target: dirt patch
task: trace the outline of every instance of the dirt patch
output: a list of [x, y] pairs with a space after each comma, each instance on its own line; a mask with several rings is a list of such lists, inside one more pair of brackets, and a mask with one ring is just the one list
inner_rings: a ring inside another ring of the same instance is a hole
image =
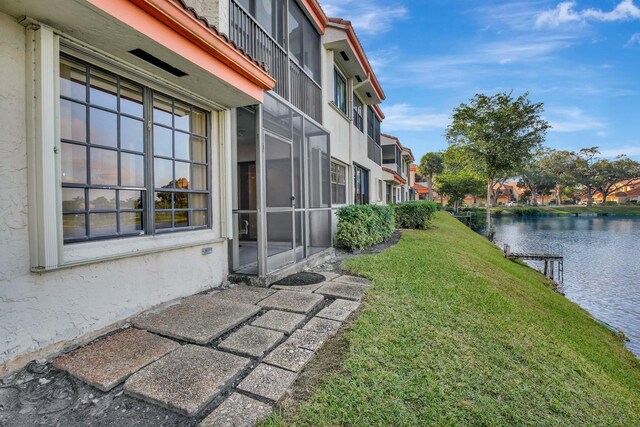
[[289, 286], [303, 286], [317, 284], [322, 282], [326, 280], [324, 276], [318, 273], [310, 272], [302, 272], [290, 275], [272, 284], [274, 285]]

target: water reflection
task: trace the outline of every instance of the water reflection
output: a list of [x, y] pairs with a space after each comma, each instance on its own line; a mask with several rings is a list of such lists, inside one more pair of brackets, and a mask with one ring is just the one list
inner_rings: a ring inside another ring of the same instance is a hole
[[514, 251], [539, 251], [550, 243], [561, 243], [564, 248], [564, 283], [561, 288], [568, 298], [580, 305], [599, 319], [622, 329], [631, 340], [627, 346], [635, 353], [640, 356], [640, 266], [637, 259], [640, 248], [640, 217], [550, 217], [516, 218], [495, 218], [495, 240], [498, 245], [509, 243]]

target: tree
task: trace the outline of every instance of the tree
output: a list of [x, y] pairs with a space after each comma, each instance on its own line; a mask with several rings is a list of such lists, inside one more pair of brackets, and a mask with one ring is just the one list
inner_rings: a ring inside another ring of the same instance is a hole
[[429, 152], [422, 156], [418, 168], [421, 175], [427, 177], [428, 183], [428, 196], [429, 200], [433, 201], [433, 181], [434, 177], [444, 172], [444, 155], [440, 152]]
[[575, 154], [575, 158], [572, 167], [572, 174], [577, 184], [581, 186], [585, 195], [587, 196], [587, 206], [591, 206], [593, 201], [593, 196], [596, 191], [596, 171], [593, 164], [597, 161], [596, 157], [599, 153], [598, 147], [592, 147], [590, 148], [584, 148]]
[[463, 103], [454, 109], [451, 123], [446, 132], [446, 137], [450, 147], [454, 147], [457, 154], [468, 160], [468, 165], [486, 179], [487, 235], [491, 237], [491, 203], [492, 189], [496, 178], [509, 175], [522, 167], [536, 149], [540, 148], [545, 138], [546, 133], [550, 126], [541, 116], [544, 110], [542, 103], [532, 103], [526, 93], [514, 99], [511, 92], [492, 95], [476, 94], [468, 104]]
[[599, 160], [593, 163], [593, 167], [595, 174], [594, 186], [596, 191], [601, 193], [604, 204], [608, 196], [619, 189], [627, 185], [632, 181], [640, 176], [640, 163], [622, 155], [611, 161], [604, 159]]
[[450, 172], [441, 174], [435, 177], [439, 193], [447, 195], [454, 206], [454, 210], [457, 214], [458, 210], [459, 202], [464, 199], [467, 195], [476, 195], [481, 194], [484, 190], [484, 179], [473, 172], [468, 170], [464, 170], [456, 172]]

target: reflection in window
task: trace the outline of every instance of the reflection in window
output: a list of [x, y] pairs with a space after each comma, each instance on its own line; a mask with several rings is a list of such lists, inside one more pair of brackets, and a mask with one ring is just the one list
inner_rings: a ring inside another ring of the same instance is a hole
[[369, 204], [369, 172], [354, 164], [354, 184], [355, 194], [354, 200], [355, 204]]
[[[152, 91], [112, 73], [62, 55], [60, 59], [60, 116], [63, 234], [65, 243], [143, 234], [152, 231], [146, 227], [145, 217], [156, 218], [156, 229], [169, 229], [207, 227], [209, 214], [207, 113], [183, 102], [158, 94], [153, 95], [153, 105], [145, 105], [144, 94]], [[147, 120], [155, 122], [152, 130], [154, 161], [152, 166], [153, 182], [147, 182], [147, 147], [152, 147], [146, 141]], [[145, 199], [148, 191], [153, 188], [164, 190], [155, 192], [154, 205], [146, 207]]]
[[346, 82], [344, 78], [337, 70], [334, 70], [334, 103], [343, 113], [347, 114], [346, 86]]

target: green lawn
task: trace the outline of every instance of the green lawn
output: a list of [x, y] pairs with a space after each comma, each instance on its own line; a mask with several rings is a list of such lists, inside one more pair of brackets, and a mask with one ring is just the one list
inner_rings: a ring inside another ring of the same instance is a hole
[[431, 231], [405, 231], [401, 243], [382, 253], [353, 258], [346, 265], [355, 273], [371, 278], [375, 284], [367, 291], [365, 309], [346, 336], [348, 346], [339, 370], [328, 375], [295, 410], [279, 411], [265, 425], [334, 425], [367, 426], [462, 425], [603, 425], [640, 426], [640, 362], [608, 331], [594, 322], [587, 313], [550, 289], [543, 276], [524, 266], [503, 258], [501, 251], [445, 213], [439, 213]]

